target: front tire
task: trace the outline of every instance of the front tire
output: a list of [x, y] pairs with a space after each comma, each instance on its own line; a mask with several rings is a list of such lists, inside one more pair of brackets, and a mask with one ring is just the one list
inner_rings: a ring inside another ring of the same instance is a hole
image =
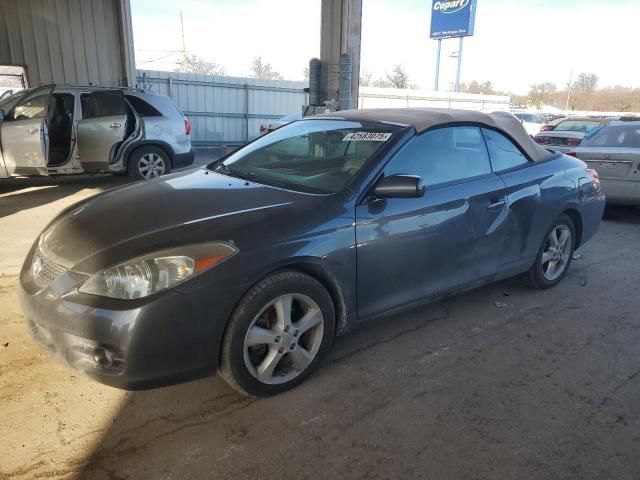
[[246, 293], [232, 315], [223, 341], [219, 373], [230, 385], [243, 394], [257, 396], [269, 396], [289, 390], [304, 381], [317, 366], [321, 358], [332, 345], [335, 329], [335, 313], [333, 303], [327, 290], [314, 278], [297, 271], [284, 271], [272, 275], [261, 281]]
[[539, 251], [534, 264], [529, 271], [527, 275], [529, 284], [534, 288], [541, 289], [551, 288], [561, 281], [569, 268], [571, 263], [575, 247], [575, 240], [576, 236], [574, 223], [569, 216], [562, 214], [555, 221], [549, 230]]
[[165, 151], [158, 147], [150, 146], [145, 146], [134, 151], [131, 155], [128, 162], [128, 172], [131, 179], [135, 181], [142, 180], [147, 180], [161, 176], [170, 173], [171, 169], [170, 161]]

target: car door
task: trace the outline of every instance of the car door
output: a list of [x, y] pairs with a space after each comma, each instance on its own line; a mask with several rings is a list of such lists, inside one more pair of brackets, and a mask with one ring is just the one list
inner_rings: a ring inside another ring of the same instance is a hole
[[496, 273], [498, 260], [506, 240], [503, 224], [505, 219], [504, 184], [498, 176], [492, 173], [484, 141], [479, 128], [462, 126], [429, 131], [413, 139], [398, 152], [384, 168], [383, 176], [402, 174], [421, 176], [426, 193], [420, 198], [396, 198], [378, 199], [370, 196], [356, 207], [357, 291], [358, 315], [363, 318], [405, 305], [417, 302], [491, 278]]
[[105, 90], [81, 94], [81, 101], [82, 119], [77, 122], [77, 139], [80, 161], [85, 171], [107, 170], [115, 148], [124, 140], [126, 133], [128, 108], [123, 93], [118, 90]]
[[47, 175], [46, 163], [48, 138], [47, 133], [47, 114], [51, 100], [51, 96], [54, 86], [46, 86], [32, 90], [25, 94], [9, 112], [5, 112], [5, 117], [0, 126], [0, 140], [6, 169], [9, 175]]
[[[509, 238], [499, 262], [498, 269], [503, 277], [529, 269], [540, 245], [540, 237], [545, 234], [550, 215], [542, 201], [542, 187], [544, 183], [552, 183], [554, 178], [545, 162], [532, 162], [517, 145], [517, 144], [500, 132], [490, 129], [482, 129], [490, 156], [493, 171], [499, 175], [505, 184], [506, 218], [504, 227]], [[559, 185], [558, 189], [563, 189], [565, 185]]]

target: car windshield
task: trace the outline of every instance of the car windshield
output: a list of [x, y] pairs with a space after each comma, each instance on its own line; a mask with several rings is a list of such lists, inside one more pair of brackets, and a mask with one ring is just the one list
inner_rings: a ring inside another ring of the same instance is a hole
[[588, 147], [615, 147], [640, 148], [640, 125], [636, 125], [612, 126], [608, 126], [601, 129], [590, 138], [583, 141], [581, 146]]
[[594, 121], [567, 120], [559, 123], [554, 130], [559, 131], [564, 131], [581, 132], [586, 133], [598, 128], [602, 124], [598, 123], [600, 122]]
[[284, 122], [289, 123], [294, 121], [299, 120], [303, 117], [302, 116], [301, 112], [297, 112], [290, 114], [283, 117], [279, 119], [280, 122]]
[[345, 187], [350, 181], [400, 127], [384, 124], [323, 119], [324, 120], [304, 120], [287, 125], [255, 141], [235, 152], [222, 162], [212, 164], [208, 167], [213, 169], [217, 172], [269, 185], [310, 193], [336, 193]]

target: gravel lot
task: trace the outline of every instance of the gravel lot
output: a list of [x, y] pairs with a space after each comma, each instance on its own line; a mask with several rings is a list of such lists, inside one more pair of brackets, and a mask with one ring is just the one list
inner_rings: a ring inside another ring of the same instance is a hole
[[[49, 219], [68, 204], [125, 181], [107, 176], [0, 181], [0, 473], [0, 478], [81, 478], [300, 479], [366, 478], [371, 479], [638, 479], [640, 461], [640, 210], [610, 209], [598, 235], [582, 249], [565, 280], [552, 291], [531, 291], [519, 278], [505, 281], [405, 314], [368, 324], [339, 340], [319, 371], [302, 386], [278, 397], [259, 400], [240, 396], [215, 377], [182, 385], [150, 391], [127, 393], [89, 381], [46, 356], [28, 337], [16, 299], [16, 275], [28, 248]], [[213, 154], [198, 157], [201, 164]]]

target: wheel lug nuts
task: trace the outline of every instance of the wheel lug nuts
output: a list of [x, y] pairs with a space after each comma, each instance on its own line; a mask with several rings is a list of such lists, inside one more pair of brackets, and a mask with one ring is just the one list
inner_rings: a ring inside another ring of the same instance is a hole
[[296, 346], [296, 344], [294, 343], [290, 345], [290, 350], [294, 350]]
[[288, 333], [290, 330], [290, 326], [286, 326], [284, 330], [284, 331]]
[[284, 352], [284, 348], [281, 347], [278, 351], [278, 353], [283, 354]]
[[279, 343], [281, 339], [280, 338], [279, 336], [276, 336], [274, 340], [276, 342], [274, 343]]
[[295, 330], [293, 334], [295, 338], [296, 337], [298, 336], [298, 330]]

